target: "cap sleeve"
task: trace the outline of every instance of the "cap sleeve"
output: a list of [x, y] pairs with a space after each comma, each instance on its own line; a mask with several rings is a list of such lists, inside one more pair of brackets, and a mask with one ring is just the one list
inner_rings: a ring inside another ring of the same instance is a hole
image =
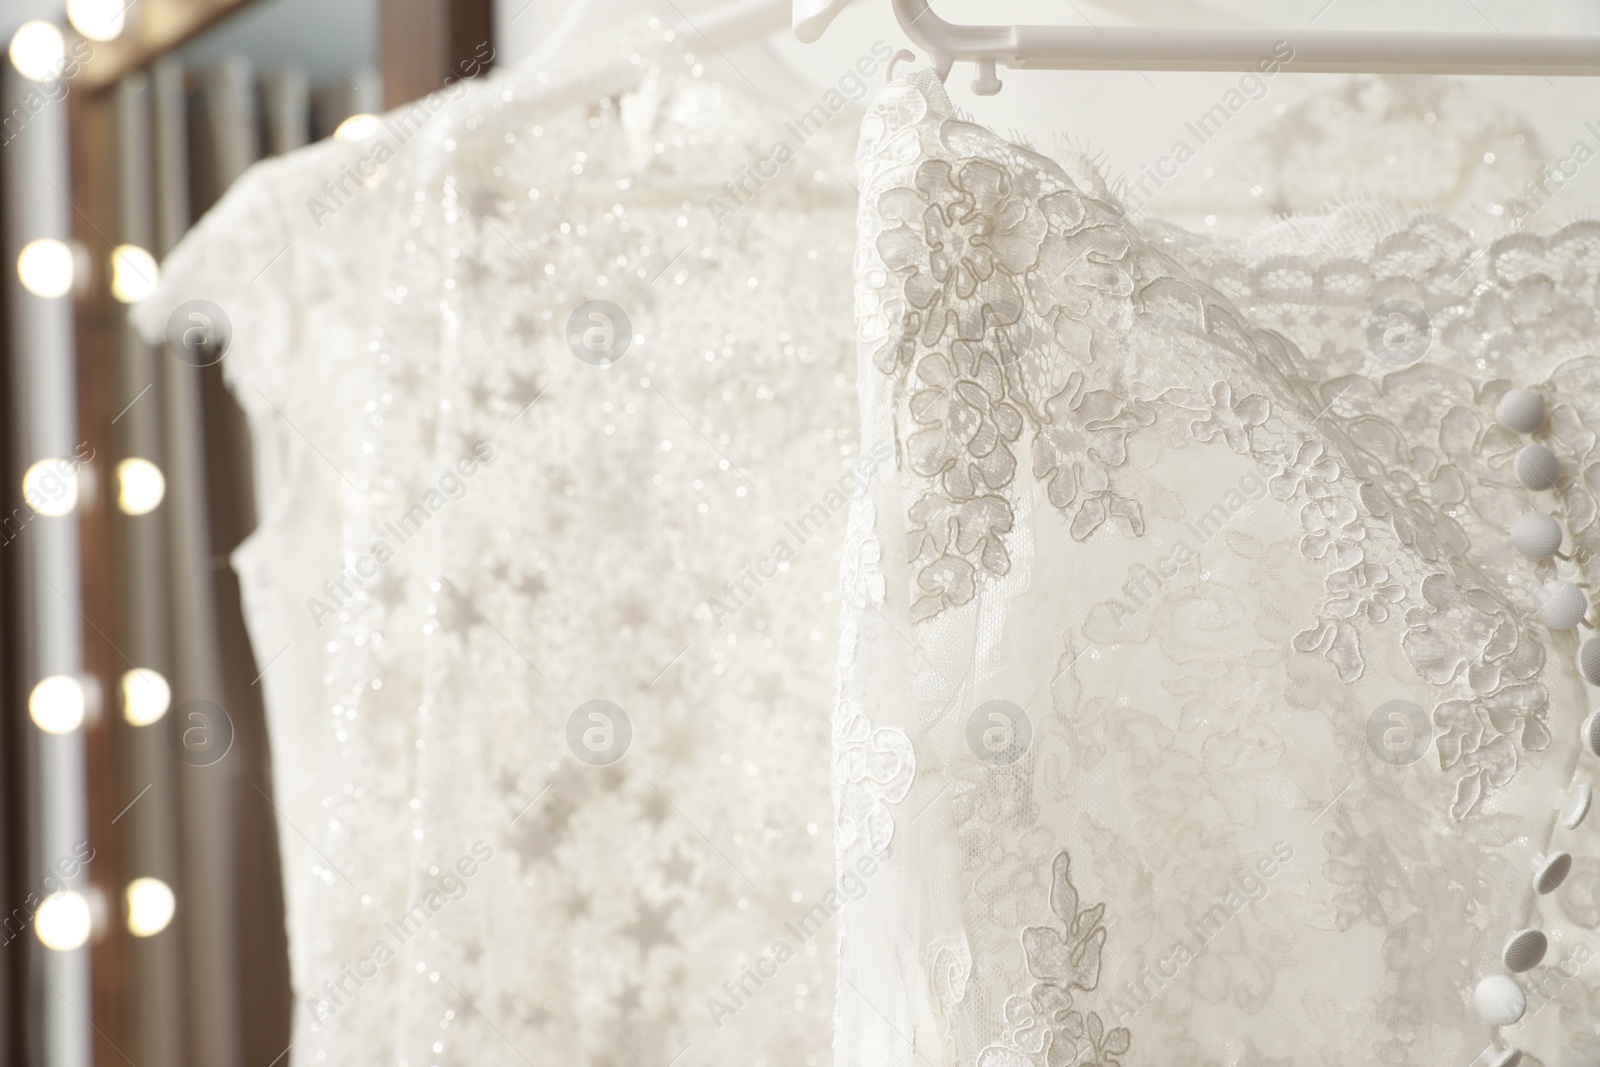
[[282, 383], [292, 373], [291, 356], [299, 324], [293, 295], [306, 281], [299, 277], [302, 257], [297, 255], [282, 186], [285, 179], [293, 179], [295, 169], [275, 160], [250, 168], [182, 239], [161, 264], [159, 283], [153, 293], [132, 310], [132, 321], [146, 343], [171, 349], [177, 358], [196, 364], [214, 362], [220, 337], [222, 366], [232, 389], [242, 395], [245, 378], [267, 385]]

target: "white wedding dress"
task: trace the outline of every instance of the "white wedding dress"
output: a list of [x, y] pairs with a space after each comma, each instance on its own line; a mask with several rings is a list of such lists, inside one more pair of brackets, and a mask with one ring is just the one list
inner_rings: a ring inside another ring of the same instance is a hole
[[[841, 911], [836, 1067], [1393, 1064], [1535, 1063], [1576, 1067], [1600, 1060], [1600, 916], [1593, 822], [1577, 821], [1596, 760], [1579, 741], [1590, 698], [1574, 660], [1582, 630], [1549, 628], [1535, 612], [1545, 581], [1582, 578], [1596, 548], [1600, 363], [1594, 353], [1600, 226], [1480, 246], [1441, 218], [1356, 206], [1233, 242], [1127, 220], [1086, 161], [1048, 159], [954, 113], [936, 77], [921, 72], [887, 86], [865, 118], [858, 158], [857, 331], [863, 442], [890, 441], [894, 455], [852, 508], [842, 576], [841, 694], [834, 721], [836, 838], [841, 873], [866, 885]], [[1512, 522], [1537, 509], [1564, 525], [1570, 562], [1532, 561], [1511, 548]], [[1497, 404], [1514, 387], [1537, 391], [1550, 416], [1532, 435], [1497, 424]], [[1550, 448], [1564, 476], [1552, 492], [1523, 488], [1512, 461], [1532, 441]]]
[[[1442, 219], [1359, 205], [1232, 242], [1125, 219], [1084, 160], [1051, 161], [955, 115], [930, 74], [893, 81], [862, 126], [856, 191], [844, 176], [858, 119], [841, 113], [757, 180], [796, 111], [704, 74], [691, 42], [651, 33], [576, 56], [561, 72], [463, 86], [358, 143], [327, 143], [253, 168], [171, 257], [138, 323], [155, 340], [184, 301], [209, 299], [233, 321], [225, 374], [252, 421], [261, 527], [236, 555], [267, 701], [289, 910], [296, 1064], [484, 1063], [922, 1067], [1488, 1063], [1513, 1045], [1553, 1067], [1600, 1059], [1595, 823], [1564, 824], [1594, 762], [1576, 739], [1589, 697], [1573, 661], [1580, 631], [1550, 631], [1530, 612], [1557, 569], [1511, 550], [1510, 524], [1531, 508], [1557, 515], [1581, 567], [1596, 547], [1595, 228], [1481, 246]], [[1517, 1024], [1491, 1028], [1474, 1007], [1480, 980], [1505, 976], [1504, 943], [1524, 928], [1547, 935], [1545, 960], [1515, 977], [1527, 1005]], [[1568, 477], [1553, 494], [1519, 487], [1511, 458], [1532, 439], [1550, 446]], [[1497, 426], [1495, 406], [1512, 386], [1538, 390], [1551, 416], [1534, 437]], [[1560, 849], [1577, 857], [1562, 886], [1538, 894], [1533, 873]], [[626, 78], [585, 74], [632, 51]], [[1482, 195], [1474, 181], [1452, 180], [1453, 207]], [[1318, 169], [1290, 152], [1286, 181]]]
[[[368, 141], [324, 144], [253, 168], [168, 259], [159, 292], [137, 311], [145, 335], [157, 339], [182, 301], [209, 299], [231, 319], [234, 339], [222, 366], [253, 427], [261, 526], [235, 556], [266, 696], [287, 886], [296, 1064], [818, 1065], [828, 1062], [835, 964], [832, 925], [807, 919], [833, 882], [828, 768], [839, 611], [836, 575], [849, 492], [887, 453], [862, 452], [856, 435], [850, 311], [855, 192], [846, 180], [860, 109], [796, 140], [784, 125], [792, 110], [704, 72], [693, 41], [645, 28], [548, 72], [477, 82], [397, 113]], [[752, 183], [744, 175], [785, 137], [795, 151]], [[588, 74], [631, 52], [632, 65], [612, 82]]]

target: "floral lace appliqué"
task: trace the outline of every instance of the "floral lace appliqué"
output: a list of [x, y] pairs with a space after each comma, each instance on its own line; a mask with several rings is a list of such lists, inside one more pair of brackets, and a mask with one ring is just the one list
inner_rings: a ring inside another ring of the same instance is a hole
[[903, 731], [890, 727], [873, 727], [866, 717], [845, 701], [837, 710], [834, 734], [834, 774], [837, 819], [835, 848], [841, 855], [861, 843], [879, 855], [888, 848], [894, 832], [894, 818], [889, 807], [903, 800], [911, 788], [915, 772], [915, 756], [910, 740]]
[[1084, 907], [1070, 876], [1071, 856], [1064, 850], [1053, 861], [1049, 904], [1062, 925], [1029, 926], [1021, 932], [1021, 943], [1029, 974], [1038, 980], [1027, 993], [1011, 996], [1005, 1003], [1005, 1043], [987, 1047], [980, 1055], [977, 1067], [1118, 1067], [1132, 1044], [1127, 1028], [1107, 1029], [1099, 1013], [1079, 1007], [1077, 997], [1098, 989], [1105, 940], [1104, 903]]

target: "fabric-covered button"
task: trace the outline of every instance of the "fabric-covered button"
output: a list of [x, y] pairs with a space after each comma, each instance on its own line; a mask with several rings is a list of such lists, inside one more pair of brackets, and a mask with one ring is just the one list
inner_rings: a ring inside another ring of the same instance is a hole
[[1575, 787], [1571, 800], [1564, 806], [1561, 818], [1564, 827], [1568, 829], [1577, 829], [1588, 816], [1593, 800], [1593, 788], [1585, 783]]
[[1546, 415], [1544, 401], [1540, 395], [1528, 389], [1516, 388], [1508, 391], [1502, 398], [1497, 406], [1496, 414], [1499, 422], [1508, 429], [1521, 434], [1533, 433], [1544, 425]]
[[1510, 1048], [1503, 1050], [1490, 1050], [1487, 1067], [1517, 1067], [1521, 1060], [1522, 1056], [1521, 1050], [1514, 1048]]
[[1538, 614], [1541, 621], [1550, 628], [1559, 630], [1573, 628], [1586, 615], [1588, 605], [1582, 590], [1572, 583], [1559, 579], [1546, 582], [1538, 594]]
[[1557, 852], [1541, 860], [1538, 864], [1533, 881], [1534, 889], [1541, 895], [1545, 895], [1560, 887], [1570, 872], [1572, 865], [1572, 856], [1566, 852]]
[[1520, 517], [1514, 522], [1510, 532], [1513, 545], [1519, 553], [1532, 560], [1542, 560], [1550, 558], [1560, 547], [1563, 535], [1560, 525], [1552, 516], [1539, 512], [1530, 512]]
[[1526, 1012], [1526, 996], [1516, 981], [1504, 975], [1491, 975], [1481, 980], [1474, 990], [1474, 1003], [1479, 1014], [1489, 1025], [1501, 1027], [1515, 1025]]
[[1560, 476], [1560, 465], [1554, 454], [1545, 445], [1531, 444], [1522, 449], [1515, 458], [1515, 472], [1520, 482], [1528, 489], [1540, 491], [1548, 489], [1555, 485]]
[[1542, 932], [1534, 929], [1525, 929], [1512, 935], [1505, 944], [1502, 954], [1502, 960], [1507, 969], [1515, 973], [1525, 972], [1538, 965], [1543, 959], [1548, 947], [1548, 940]]
[[1600, 686], [1600, 638], [1588, 638], [1580, 648], [1579, 661], [1580, 670], [1585, 678], [1591, 685]]
[[1581, 735], [1585, 744], [1594, 755], [1600, 758], [1600, 711], [1596, 711], [1587, 718], [1581, 727]]

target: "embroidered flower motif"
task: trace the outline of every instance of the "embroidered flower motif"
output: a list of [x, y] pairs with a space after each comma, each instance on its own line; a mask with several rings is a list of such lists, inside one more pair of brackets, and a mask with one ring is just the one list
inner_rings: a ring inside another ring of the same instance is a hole
[[1301, 509], [1300, 515], [1303, 531], [1302, 550], [1309, 559], [1326, 559], [1333, 552], [1333, 561], [1337, 563], [1354, 562], [1348, 558], [1352, 553], [1340, 554], [1336, 551], [1364, 538], [1360, 514], [1352, 500], [1344, 497], [1330, 495], [1308, 500]]
[[1117, 1067], [1132, 1043], [1125, 1027], [1107, 1031], [1097, 1011], [1082, 1011], [1075, 1005], [1075, 993], [1092, 993], [1098, 988], [1103, 947], [1108, 933], [1103, 923], [1105, 904], [1083, 907], [1070, 876], [1070, 855], [1062, 850], [1053, 861], [1049, 904], [1062, 926], [1033, 926], [1022, 930], [1021, 944], [1029, 973], [1038, 980], [1025, 995], [1013, 995], [1004, 1004], [1005, 1029], [1004, 1044], [988, 1046], [979, 1056], [978, 1067]]
[[1022, 413], [1007, 401], [1003, 370], [997, 351], [989, 345], [956, 340], [947, 351], [933, 350], [917, 364], [917, 377], [926, 387], [912, 394], [909, 405], [914, 419], [926, 427], [909, 438], [910, 467], [920, 475], [941, 478], [945, 490], [954, 497], [964, 499], [1009, 484], [1017, 465], [1008, 445], [1018, 439], [1022, 429]]
[[1464, 681], [1474, 696], [1442, 702], [1433, 711], [1433, 721], [1440, 731], [1435, 740], [1442, 769], [1463, 769], [1452, 810], [1459, 819], [1472, 812], [1487, 794], [1511, 782], [1519, 763], [1518, 747], [1537, 752], [1549, 746], [1548, 693], [1538, 679], [1546, 658], [1539, 642], [1525, 639], [1514, 613], [1484, 590], [1468, 590], [1463, 596], [1444, 575], [1433, 575], [1422, 583], [1425, 606], [1408, 612], [1404, 648], [1412, 663], [1432, 684], [1443, 686]]
[[1320, 441], [1304, 440], [1295, 447], [1280, 471], [1269, 479], [1269, 487], [1274, 497], [1281, 500], [1291, 499], [1300, 491], [1312, 499], [1329, 495], [1339, 475], [1339, 466]]
[[910, 740], [902, 731], [891, 727], [875, 727], [847, 701], [840, 704], [835, 715], [834, 742], [834, 776], [837, 816], [835, 847], [841, 854], [862, 843], [875, 854], [888, 849], [895, 828], [890, 806], [903, 800], [909, 791], [915, 774], [915, 756]]
[[[1055, 193], [1044, 198], [1042, 207], [1052, 226], [1052, 238], [1043, 244], [1037, 269], [1027, 276], [1033, 305], [1054, 321], [1057, 339], [1086, 341], [1093, 331], [1067, 332], [1067, 323], [1081, 323], [1097, 301], [1127, 299], [1134, 291], [1132, 244], [1118, 215], [1106, 205], [1071, 193]], [[1071, 345], [1068, 350], [1093, 358], [1090, 344]]]
[[952, 810], [962, 836], [972, 886], [982, 903], [981, 915], [995, 930], [1010, 933], [1036, 913], [1038, 902], [1049, 893], [1050, 862], [1057, 849], [1053, 832], [1046, 826], [1028, 824], [1038, 813], [1026, 783], [1005, 784], [1001, 776], [983, 775], [984, 780], [953, 788]]
[[1195, 440], [1209, 442], [1220, 435], [1235, 452], [1246, 453], [1250, 448], [1251, 432], [1265, 423], [1271, 408], [1265, 397], [1252, 393], [1234, 401], [1232, 387], [1228, 382], [1218, 381], [1211, 387], [1212, 408], [1208, 417], [1191, 422], [1191, 433]]
[[918, 596], [912, 607], [913, 620], [928, 618], [948, 608], [968, 603], [976, 594], [978, 565], [991, 574], [1002, 575], [1009, 571], [1010, 562], [1002, 536], [1011, 530], [1013, 521], [1012, 508], [1004, 498], [990, 495], [959, 502], [936, 494], [926, 494], [911, 507], [910, 556], [917, 573]]
[[882, 547], [875, 533], [876, 509], [869, 499], [860, 496], [852, 502], [842, 550], [841, 574], [841, 597], [846, 610], [843, 614], [840, 642], [839, 664], [842, 669], [854, 662], [859, 640], [859, 620], [863, 618], [869, 605], [881, 605], [884, 601], [886, 586], [881, 567]]
[[1127, 461], [1127, 438], [1136, 429], [1154, 424], [1156, 413], [1151, 405], [1128, 402], [1108, 389], [1087, 389], [1085, 375], [1074, 371], [1060, 391], [1043, 406], [1047, 416], [1033, 442], [1033, 475], [1046, 480], [1050, 502], [1073, 518], [1071, 533], [1075, 539], [1084, 540], [1110, 518], [1120, 520], [1129, 534], [1140, 537], [1144, 532], [1143, 512], [1137, 499], [1115, 492], [1110, 472]]
[[964, 1000], [973, 965], [971, 950], [964, 935], [940, 937], [929, 945], [927, 970], [936, 1002], [947, 1012]]
[[[1040, 363], [1041, 329], [1083, 362], [1092, 361], [1093, 328], [1082, 318], [1095, 300], [1127, 301], [1134, 292], [1132, 244], [1117, 211], [1046, 175], [1047, 159], [1035, 170], [1020, 170], [977, 156], [927, 160], [918, 165], [906, 184], [883, 191], [875, 204], [886, 225], [873, 242], [884, 268], [881, 285], [865, 299], [901, 314], [881, 336], [863, 338], [883, 372], [908, 377], [906, 403], [915, 429], [905, 443], [910, 470], [934, 483], [910, 508], [913, 522], [911, 553], [918, 579], [917, 619], [970, 602], [982, 575], [1005, 575], [1011, 565], [1004, 538], [1013, 525], [1010, 489], [1017, 470], [1015, 446], [1030, 422], [1035, 430], [1034, 473], [1049, 480], [1051, 501], [1072, 519], [1072, 535], [1082, 540], [1113, 519], [1136, 536], [1143, 533], [1143, 511], [1131, 494], [1116, 492], [1108, 469], [1126, 462], [1125, 437], [1137, 425], [1150, 425], [1155, 411], [1126, 401], [1117, 390], [1087, 387], [1080, 373], [1062, 387], [1054, 367]], [[977, 127], [951, 120], [944, 131], [951, 143], [987, 136]]]
[[[922, 318], [921, 342], [929, 346], [936, 345], [953, 323], [958, 340], [980, 340], [991, 326], [1013, 325], [1023, 312], [1023, 288], [1019, 276], [1034, 264], [1047, 226], [1036, 204], [1013, 194], [1011, 174], [990, 161], [973, 159], [954, 167], [943, 159], [922, 162], [913, 178], [913, 187], [889, 190], [879, 198], [879, 211], [885, 219], [900, 223], [881, 234], [876, 245], [889, 270], [904, 275], [904, 294]], [[982, 285], [982, 299], [973, 300]]]
[[1600, 433], [1591, 425], [1586, 425], [1581, 412], [1560, 399], [1567, 396], [1591, 396], [1600, 378], [1600, 372], [1590, 360], [1581, 365], [1567, 368], [1553, 378], [1550, 388], [1555, 400], [1550, 411], [1547, 441], [1570, 476], [1559, 488], [1561, 509], [1569, 530], [1590, 530], [1600, 518]]

